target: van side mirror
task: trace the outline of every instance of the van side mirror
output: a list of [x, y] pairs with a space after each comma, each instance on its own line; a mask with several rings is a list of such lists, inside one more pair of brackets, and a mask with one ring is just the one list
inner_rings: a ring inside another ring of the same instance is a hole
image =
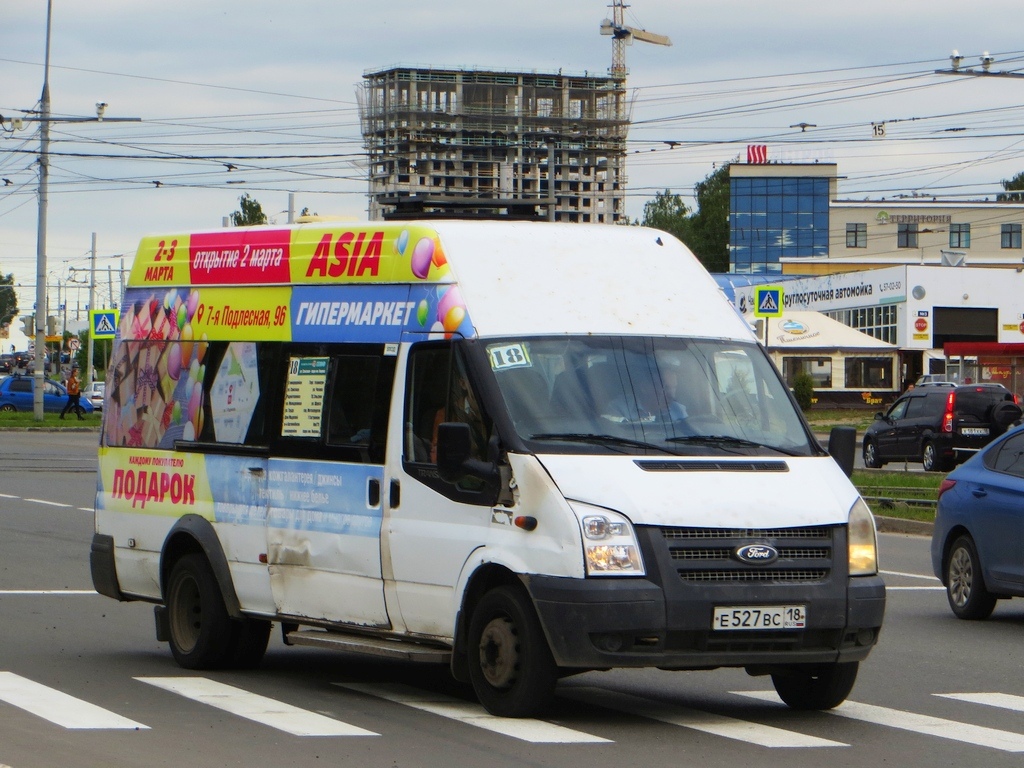
[[500, 480], [496, 463], [472, 458], [472, 442], [469, 424], [458, 422], [444, 422], [439, 425], [437, 441], [437, 463], [439, 476], [447, 482], [456, 482], [468, 475], [479, 479], [490, 485], [494, 485]]
[[856, 451], [856, 428], [848, 426], [837, 426], [832, 428], [829, 438], [828, 452], [848, 477], [852, 476]]

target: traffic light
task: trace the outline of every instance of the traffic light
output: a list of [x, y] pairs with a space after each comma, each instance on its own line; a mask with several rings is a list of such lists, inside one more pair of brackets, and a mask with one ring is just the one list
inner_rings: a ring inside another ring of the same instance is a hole
[[51, 337], [56, 335], [56, 321], [58, 319], [54, 316], [48, 316], [46, 319], [46, 335]]
[[23, 328], [23, 332], [27, 337], [31, 338], [35, 336], [34, 321], [34, 316], [22, 316], [21, 320]]

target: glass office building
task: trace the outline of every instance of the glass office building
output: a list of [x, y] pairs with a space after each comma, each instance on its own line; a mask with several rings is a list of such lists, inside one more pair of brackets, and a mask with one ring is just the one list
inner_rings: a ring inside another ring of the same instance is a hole
[[832, 164], [732, 164], [730, 168], [730, 272], [738, 274], [781, 274], [783, 270], [781, 259], [829, 255], [829, 204], [836, 194], [836, 166]]

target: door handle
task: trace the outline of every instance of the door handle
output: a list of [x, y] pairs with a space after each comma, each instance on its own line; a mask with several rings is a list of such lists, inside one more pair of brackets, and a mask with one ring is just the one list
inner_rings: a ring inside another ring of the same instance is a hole
[[983, 488], [976, 488], [972, 490], [972, 495], [978, 498], [983, 498], [987, 496], [987, 490]]
[[367, 495], [368, 507], [375, 508], [380, 505], [381, 498], [380, 489], [380, 481], [376, 478], [368, 478], [368, 491]]
[[399, 507], [400, 503], [400, 484], [398, 480], [392, 479], [390, 483], [389, 492], [389, 506], [394, 509]]
[[249, 467], [248, 470], [251, 474], [260, 476], [264, 474], [264, 470], [265, 471], [263, 467], [255, 466], [257, 467]]

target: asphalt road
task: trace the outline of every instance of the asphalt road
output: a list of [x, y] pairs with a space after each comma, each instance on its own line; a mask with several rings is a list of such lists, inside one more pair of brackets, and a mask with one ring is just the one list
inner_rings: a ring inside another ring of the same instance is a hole
[[926, 537], [882, 534], [880, 551], [890, 596], [881, 644], [863, 666], [850, 701], [830, 713], [794, 713], [779, 702], [768, 680], [733, 670], [677, 673], [652, 670], [591, 673], [562, 680], [556, 710], [545, 721], [509, 721], [487, 717], [465, 687], [454, 684], [442, 670], [364, 660], [312, 649], [286, 648], [275, 634], [261, 670], [196, 674], [176, 667], [166, 646], [155, 641], [151, 606], [117, 603], [92, 592], [88, 569], [95, 433], [0, 433], [5, 447], [0, 476], [0, 767], [96, 766], [357, 765], [382, 767], [512, 765], [568, 768], [633, 765], [772, 766], [881, 765], [922, 768], [944, 765], [1019, 766], [1024, 746], [1024, 677], [1020, 673], [1024, 601], [1001, 602], [991, 620], [974, 624], [954, 619], [930, 570]]

